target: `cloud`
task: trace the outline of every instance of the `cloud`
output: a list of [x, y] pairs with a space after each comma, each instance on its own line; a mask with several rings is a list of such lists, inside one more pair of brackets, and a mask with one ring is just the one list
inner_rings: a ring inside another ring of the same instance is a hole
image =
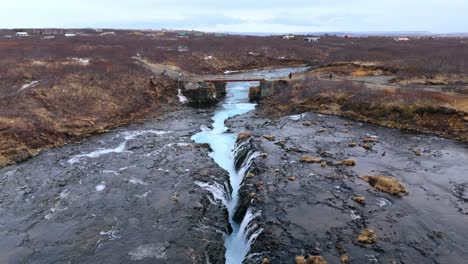
[[201, 29], [210, 31], [269, 32], [339, 31], [404, 31], [423, 30], [437, 32], [459, 32], [467, 30], [468, 18], [464, 13], [468, 8], [468, 0], [448, 0], [444, 1], [432, 0], [400, 0], [386, 1], [364, 0], [295, 0], [283, 1], [275, 0], [263, 1], [241, 0], [234, 1], [204, 0], [196, 1], [180, 0], [176, 1], [148, 0], [42, 0], [14, 0], [2, 4], [0, 27], [4, 28], [21, 27], [103, 27], [126, 28], [170, 28]]

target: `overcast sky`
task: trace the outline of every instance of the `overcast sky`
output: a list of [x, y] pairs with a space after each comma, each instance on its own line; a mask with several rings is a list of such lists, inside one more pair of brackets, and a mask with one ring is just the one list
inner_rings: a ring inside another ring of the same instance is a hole
[[168, 1], [154, 0], [0, 0], [0, 28], [41, 28], [45, 27], [78, 28], [92, 27], [101, 28], [154, 29], [164, 28], [181, 29], [191, 29], [207, 31], [252, 32], [336, 32], [351, 31], [355, 32], [372, 31], [428, 31], [439, 33], [468, 32], [468, 0], [301, 0], [233, 0], [229, 1], [219, 0], [203, 0], [199, 1], [177, 0]]

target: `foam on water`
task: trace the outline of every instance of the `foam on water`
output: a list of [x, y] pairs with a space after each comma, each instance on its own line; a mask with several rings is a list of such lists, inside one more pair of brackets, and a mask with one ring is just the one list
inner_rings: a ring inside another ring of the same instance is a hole
[[81, 159], [86, 158], [96, 158], [105, 155], [115, 153], [132, 153], [126, 150], [126, 146], [127, 142], [141, 136], [150, 135], [148, 134], [163, 135], [171, 132], [169, 131], [145, 130], [141, 131], [129, 131], [121, 133], [118, 137], [123, 137], [124, 141], [120, 143], [117, 147], [112, 148], [102, 149], [96, 150], [88, 153], [80, 154], [73, 156], [66, 162], [73, 164], [80, 162]]
[[238, 194], [243, 179], [254, 158], [258, 156], [258, 153], [251, 152], [248, 157], [243, 163], [238, 172], [235, 167], [235, 149], [237, 134], [231, 133], [226, 133], [228, 129], [223, 123], [229, 118], [246, 113], [255, 109], [255, 104], [248, 103], [248, 90], [251, 86], [258, 85], [258, 83], [247, 82], [245, 83], [228, 84], [227, 88], [228, 90], [227, 99], [220, 109], [214, 113], [212, 128], [203, 127], [201, 132], [193, 136], [191, 139], [198, 143], [209, 143], [213, 151], [209, 154], [217, 164], [228, 172], [230, 177], [231, 193], [228, 192], [229, 188], [218, 183], [209, 183], [195, 182], [198, 186], [212, 193], [214, 199], [220, 202], [227, 207], [229, 214], [229, 219], [230, 223], [233, 228], [233, 232], [228, 236], [225, 242], [226, 252], [226, 263], [233, 264], [241, 264], [250, 249], [251, 244], [262, 231], [255, 225], [250, 225], [251, 221], [259, 216], [260, 212], [254, 213], [249, 209], [241, 224], [236, 223], [233, 218], [239, 198]]
[[[225, 255], [227, 264], [241, 264], [248, 253], [252, 244], [263, 230], [253, 223], [256, 218], [260, 216], [261, 212], [253, 212], [251, 208], [248, 209], [241, 224], [236, 223], [233, 219], [239, 198], [239, 190], [243, 180], [252, 162], [260, 154], [252, 151], [248, 153], [247, 157], [237, 171], [235, 167], [235, 153], [246, 146], [240, 145], [235, 150], [237, 134], [233, 133], [227, 133], [228, 128], [224, 124], [227, 119], [235, 116], [244, 114], [254, 110], [256, 105], [248, 102], [248, 91], [250, 87], [259, 85], [259, 82], [245, 82], [241, 83], [228, 83], [227, 88], [227, 97], [222, 106], [217, 110], [212, 118], [212, 129], [205, 126], [201, 126], [201, 132], [196, 134], [191, 138], [197, 143], [208, 143], [213, 151], [209, 154], [217, 164], [228, 172], [230, 177], [231, 193], [228, 192], [229, 188], [218, 183], [209, 183], [195, 182], [198, 186], [212, 193], [214, 199], [227, 207], [229, 214], [229, 220], [232, 227], [233, 231], [226, 239], [225, 243], [226, 251]], [[271, 70], [259, 71], [251, 73], [239, 73], [244, 77], [258, 77], [270, 79], [282, 78], [290, 73], [302, 72], [308, 68], [291, 68]]]

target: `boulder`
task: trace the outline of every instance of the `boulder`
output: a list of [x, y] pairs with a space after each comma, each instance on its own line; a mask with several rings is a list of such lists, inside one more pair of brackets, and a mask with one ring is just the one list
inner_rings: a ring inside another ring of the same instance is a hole
[[351, 159], [347, 159], [345, 160], [344, 160], [340, 162], [342, 165], [349, 166], [354, 166], [356, 165], [356, 161]]
[[370, 184], [369, 185], [378, 190], [384, 192], [397, 196], [401, 196], [405, 195], [409, 192], [408, 191], [403, 184], [396, 180], [395, 178], [387, 176], [362, 176], [358, 178], [360, 178]]
[[377, 139], [371, 137], [367, 137], [363, 139], [362, 142], [367, 143], [376, 143], [377, 141]]
[[363, 144], [362, 147], [367, 150], [371, 150], [372, 148], [373, 147], [369, 144]]
[[246, 139], [250, 138], [252, 135], [253, 134], [249, 131], [245, 131], [245, 132], [240, 133], [237, 138], [236, 142], [239, 142]]
[[309, 121], [304, 121], [303, 124], [303, 126], [307, 126], [307, 127], [312, 125], [313, 124]]
[[296, 264], [307, 264], [307, 261], [305, 257], [303, 256], [296, 256], [295, 260]]
[[359, 235], [357, 239], [358, 242], [364, 244], [375, 244], [377, 239], [377, 236], [374, 230], [364, 229]]
[[263, 135], [263, 138], [267, 139], [269, 141], [275, 141], [275, 136], [273, 135]]
[[300, 162], [309, 163], [320, 163], [322, 162], [322, 158], [313, 157], [309, 156], [305, 155], [307, 156], [303, 156], [300, 158]]
[[327, 263], [323, 257], [321, 256], [309, 256], [307, 260], [307, 263], [310, 264], [327, 264]]
[[352, 197], [352, 200], [356, 202], [361, 204], [365, 204], [366, 199], [364, 198], [366, 197], [358, 196], [354, 196], [356, 197]]
[[307, 258], [303, 256], [296, 256], [295, 260], [296, 264], [328, 264], [322, 256], [308, 256]]

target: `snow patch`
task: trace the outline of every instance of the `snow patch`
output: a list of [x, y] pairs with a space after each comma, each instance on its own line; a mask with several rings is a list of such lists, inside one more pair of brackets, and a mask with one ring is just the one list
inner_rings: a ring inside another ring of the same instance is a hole
[[95, 187], [95, 188], [97, 192], [99, 192], [103, 191], [106, 187], [107, 186], [103, 183], [99, 184]]
[[129, 179], [129, 182], [133, 184], [147, 185], [149, 184], [139, 179], [132, 177]]
[[289, 116], [289, 119], [294, 121], [298, 121], [305, 117], [306, 114], [304, 112], [303, 114], [295, 115], [293, 115]]
[[178, 89], [178, 95], [177, 95], [179, 99], [179, 103], [180, 102], [183, 104], [187, 102], [188, 101], [187, 97], [182, 94], [181, 89]]
[[40, 82], [38, 81], [31, 81], [33, 82], [24, 85], [16, 92], [18, 93], [26, 89], [27, 89], [31, 88], [35, 86]]
[[351, 210], [351, 216], [352, 220], [357, 220], [361, 218], [361, 216], [357, 214], [355, 210]]

